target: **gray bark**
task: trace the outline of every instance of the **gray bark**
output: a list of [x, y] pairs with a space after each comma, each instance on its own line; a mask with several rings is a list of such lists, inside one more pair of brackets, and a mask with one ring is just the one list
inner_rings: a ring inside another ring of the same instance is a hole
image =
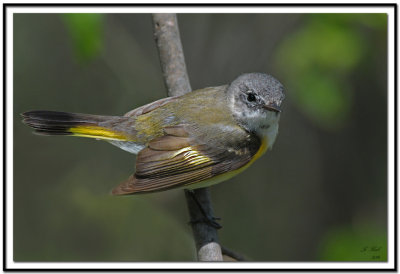
[[[190, 92], [191, 88], [186, 68], [182, 46], [179, 33], [177, 18], [175, 14], [153, 14], [153, 22], [154, 34], [158, 50], [165, 83], [168, 90], [168, 96], [178, 96]], [[221, 248], [218, 242], [217, 230], [213, 227], [203, 222], [191, 222], [191, 225], [194, 237], [199, 261], [223, 261]], [[208, 216], [213, 216], [213, 212], [209, 193], [207, 188], [194, 190], [194, 194]], [[198, 206], [193, 200], [190, 194], [186, 192], [185, 194], [191, 220], [200, 220], [204, 217]]]

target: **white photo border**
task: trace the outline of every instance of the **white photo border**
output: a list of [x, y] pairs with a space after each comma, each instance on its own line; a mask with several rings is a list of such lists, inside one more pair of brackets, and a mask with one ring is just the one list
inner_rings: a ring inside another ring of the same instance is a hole
[[[2, 116], [3, 159], [3, 246], [3, 270], [138, 270], [245, 270], [249, 271], [256, 270], [379, 270], [397, 270], [397, 107], [397, 4], [296, 4], [292, 5], [272, 4], [223, 5], [201, 4], [194, 5], [138, 4], [75, 4], [3, 4], [3, 44], [3, 109]], [[197, 262], [189, 263], [177, 263], [157, 262], [151, 263], [137, 262], [127, 263], [113, 262], [95, 263], [91, 262], [51, 263], [13, 262], [13, 57], [13, 13], [66, 13], [68, 12], [102, 13], [243, 13], [388, 13], [388, 139], [388, 258], [388, 262], [264, 262], [245, 262], [201, 263]]]

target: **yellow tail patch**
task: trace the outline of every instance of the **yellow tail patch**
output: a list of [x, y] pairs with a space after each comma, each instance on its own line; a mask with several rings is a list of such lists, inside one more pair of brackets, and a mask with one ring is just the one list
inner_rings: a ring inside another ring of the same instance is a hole
[[78, 127], [73, 127], [67, 130], [72, 133], [73, 133], [73, 136], [85, 137], [101, 139], [108, 140], [128, 140], [127, 136], [119, 132], [116, 132], [109, 129], [97, 126], [76, 126]]

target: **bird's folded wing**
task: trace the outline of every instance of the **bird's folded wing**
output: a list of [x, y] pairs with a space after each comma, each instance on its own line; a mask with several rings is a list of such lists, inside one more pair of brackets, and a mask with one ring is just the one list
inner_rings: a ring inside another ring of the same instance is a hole
[[136, 173], [129, 177], [128, 180], [119, 185], [113, 190], [113, 194], [118, 195], [159, 191], [188, 185], [204, 181], [226, 172], [240, 168], [250, 161], [252, 157], [257, 151], [259, 146], [254, 149], [250, 149], [243, 143], [235, 150], [203, 143], [196, 143], [187, 133], [184, 126], [173, 126], [164, 129], [165, 135], [151, 141], [146, 148], [139, 152], [136, 164]]
[[158, 108], [171, 102], [176, 100], [179, 97], [166, 97], [140, 107], [130, 111], [123, 116], [128, 117], [133, 117], [142, 115], [152, 111]]

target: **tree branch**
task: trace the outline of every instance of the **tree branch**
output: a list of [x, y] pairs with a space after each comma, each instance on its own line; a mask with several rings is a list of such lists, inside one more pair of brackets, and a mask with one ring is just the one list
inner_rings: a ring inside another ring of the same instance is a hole
[[244, 261], [246, 260], [244, 256], [227, 248], [221, 245], [222, 253], [225, 256], [227, 256], [232, 259], [230, 260], [239, 261]]
[[154, 34], [160, 58], [164, 80], [168, 90], [168, 96], [179, 96], [191, 91], [191, 88], [188, 76], [181, 43], [177, 19], [175, 14], [153, 14], [153, 24]]
[[[168, 96], [178, 96], [190, 92], [191, 88], [187, 73], [179, 32], [177, 19], [175, 14], [153, 14], [153, 24], [154, 34], [158, 49], [164, 78], [168, 91]], [[203, 222], [191, 222], [192, 229], [196, 245], [198, 261], [222, 261], [223, 259], [220, 245], [218, 243], [218, 239], [217, 230], [213, 227]], [[209, 193], [207, 188], [194, 190], [194, 194], [208, 216], [213, 216], [213, 212]], [[200, 220], [204, 217], [202, 212], [189, 193], [185, 190], [185, 194], [191, 220]]]

